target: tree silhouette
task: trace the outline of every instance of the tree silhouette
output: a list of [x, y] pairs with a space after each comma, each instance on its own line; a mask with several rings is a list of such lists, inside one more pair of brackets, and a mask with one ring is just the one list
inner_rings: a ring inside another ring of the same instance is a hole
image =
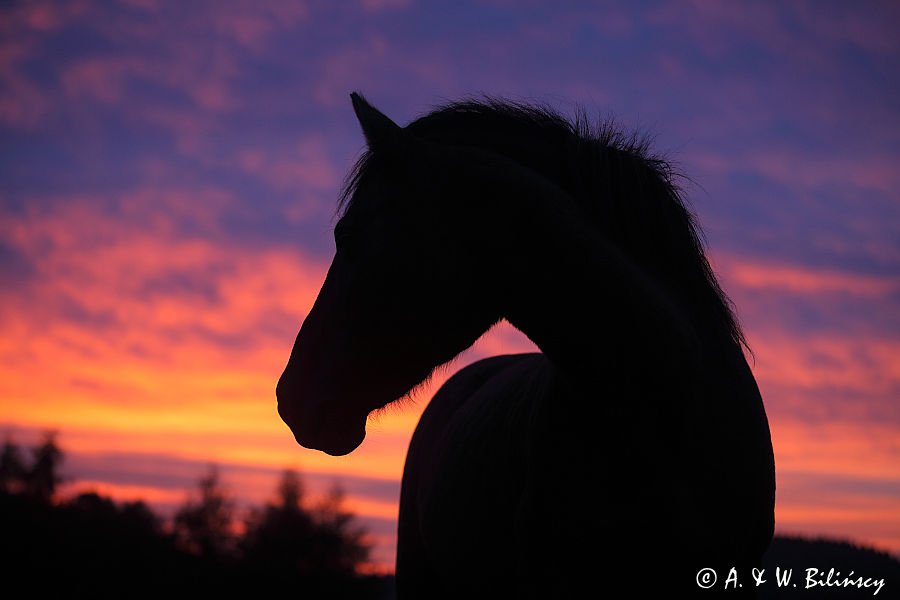
[[149, 535], [161, 535], [163, 530], [160, 518], [156, 515], [143, 500], [129, 502], [123, 503], [119, 508], [120, 519], [130, 530], [143, 532]]
[[174, 533], [179, 547], [189, 552], [205, 558], [217, 560], [227, 559], [233, 556], [235, 551], [234, 518], [234, 503], [226, 494], [221, 484], [218, 468], [210, 465], [208, 473], [198, 481], [199, 499], [189, 499], [177, 512], [174, 519]]
[[300, 510], [305, 492], [304, 486], [300, 475], [294, 470], [288, 469], [283, 472], [278, 488], [278, 498], [283, 509], [288, 510]]
[[335, 483], [326, 495], [313, 510], [313, 515], [316, 526], [316, 541], [318, 561], [317, 568], [324, 572], [341, 573], [353, 573], [369, 556], [370, 546], [365, 540], [366, 532], [356, 524], [354, 515], [344, 509], [345, 494], [341, 486]]
[[11, 436], [8, 436], [0, 453], [0, 491], [9, 494], [17, 494], [24, 491], [27, 471], [21, 456], [21, 451], [18, 445], [13, 442]]
[[279, 483], [276, 501], [251, 514], [248, 520], [243, 547], [245, 559], [259, 569], [305, 574], [311, 572], [313, 566], [315, 550], [313, 546], [314, 534], [314, 524], [310, 515], [303, 507], [304, 488], [299, 474], [292, 470], [285, 470]]
[[63, 481], [58, 471], [63, 460], [63, 454], [56, 442], [57, 432], [50, 431], [45, 434], [44, 441], [34, 449], [34, 461], [26, 476], [26, 490], [29, 495], [38, 500], [48, 502], [53, 501], [58, 485]]
[[295, 471], [285, 470], [279, 483], [276, 501], [250, 516], [244, 543], [245, 560], [259, 568], [300, 576], [353, 576], [360, 564], [368, 558], [369, 547], [364, 543], [364, 532], [354, 527], [353, 515], [342, 509], [343, 493], [339, 487], [334, 487], [327, 497], [310, 509], [304, 506], [304, 489], [301, 478]]
[[101, 525], [110, 529], [116, 529], [121, 534], [150, 537], [164, 535], [160, 519], [143, 501], [138, 501], [118, 503], [107, 497], [101, 496], [94, 492], [84, 492], [65, 502], [64, 506], [68, 513], [76, 515], [78, 520], [85, 522], [91, 522], [96, 530]]
[[223, 489], [217, 467], [211, 466], [173, 519], [171, 533], [145, 502], [119, 502], [90, 490], [67, 498], [56, 497], [63, 455], [52, 434], [47, 434], [43, 444], [33, 450], [34, 464], [23, 461], [21, 448], [9, 437], [0, 453], [0, 530], [4, 539], [0, 547], [0, 569], [7, 582], [20, 581], [39, 589], [41, 597], [154, 598], [169, 595], [218, 598], [235, 597], [269, 598], [289, 594], [305, 598], [379, 598], [394, 597], [391, 578], [358, 575], [355, 570], [368, 552], [353, 525], [352, 516], [341, 508], [342, 496], [339, 488], [308, 509], [302, 479], [295, 471], [284, 471], [273, 502], [254, 513], [245, 536], [238, 542], [234, 504]]

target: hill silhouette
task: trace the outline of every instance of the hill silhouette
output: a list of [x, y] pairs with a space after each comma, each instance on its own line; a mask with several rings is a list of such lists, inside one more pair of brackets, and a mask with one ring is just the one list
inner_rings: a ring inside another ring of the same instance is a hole
[[[849, 577], [853, 580], [870, 578], [874, 580], [884, 580], [884, 585], [876, 597], [885, 598], [896, 598], [900, 589], [900, 560], [886, 553], [868, 547], [856, 545], [845, 541], [821, 538], [813, 539], [794, 536], [776, 536], [764, 557], [763, 566], [766, 570], [767, 582], [759, 587], [760, 600], [777, 600], [793, 598], [855, 598], [872, 597], [877, 586], [861, 589], [854, 587], [825, 586], [819, 585], [806, 589], [806, 570], [811, 568], [819, 571], [813, 575], [815, 581], [827, 581], [829, 569], [834, 569], [835, 573], [831, 580], [836, 583]], [[779, 587], [775, 579], [776, 568], [793, 570], [792, 581], [796, 586]]]

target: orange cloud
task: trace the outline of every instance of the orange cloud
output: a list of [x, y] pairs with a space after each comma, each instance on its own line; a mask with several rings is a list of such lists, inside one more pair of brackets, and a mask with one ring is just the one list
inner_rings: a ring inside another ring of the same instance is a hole
[[97, 493], [98, 495], [111, 497], [120, 502], [133, 502], [142, 501], [152, 505], [170, 505], [174, 506], [183, 502], [186, 495], [183, 490], [163, 490], [155, 486], [114, 484], [104, 481], [80, 480], [66, 489], [66, 494], [72, 496], [83, 493]]
[[[409, 437], [428, 398], [455, 369], [486, 355], [534, 350], [534, 345], [506, 323], [499, 325], [421, 391], [419, 403], [385, 411], [369, 422], [369, 437], [359, 450], [341, 460], [299, 448], [275, 413], [274, 387], [300, 325], [317, 294], [328, 262], [288, 245], [237, 245], [224, 238], [218, 225], [221, 214], [236, 209], [234, 199], [219, 189], [136, 190], [116, 198], [75, 197], [30, 202], [22, 213], [5, 213], [0, 220], [0, 237], [29, 263], [33, 275], [18, 286], [0, 289], [0, 326], [0, 421], [25, 429], [61, 429], [63, 448], [99, 470], [86, 480], [95, 489], [122, 499], [147, 498], [165, 506], [177, 501], [172, 486], [157, 481], [160, 468], [174, 475], [181, 464], [220, 463], [244, 501], [265, 501], [280, 468], [293, 467], [316, 478], [385, 482], [397, 490]], [[885, 493], [872, 492], [899, 481], [896, 424], [860, 410], [845, 410], [838, 422], [819, 413], [820, 396], [830, 410], [842, 410], [839, 401], [857, 398], [864, 409], [883, 411], [898, 386], [897, 344], [889, 339], [870, 339], [849, 334], [805, 332], [777, 322], [749, 331], [757, 356], [755, 369], [770, 412], [779, 476], [779, 527], [784, 530], [852, 535], [899, 550], [896, 510], [885, 512]], [[844, 294], [848, 285], [866, 298], [895, 293], [897, 283], [880, 278], [727, 258], [722, 269], [739, 298], [749, 291], [804, 298]], [[393, 555], [396, 496], [359, 494], [348, 497], [348, 506], [378, 528], [378, 568], [390, 569]], [[172, 461], [131, 466], [136, 480], [118, 481], [101, 467], [115, 456], [147, 457], [164, 452]], [[843, 493], [823, 495], [822, 487], [839, 477]]]

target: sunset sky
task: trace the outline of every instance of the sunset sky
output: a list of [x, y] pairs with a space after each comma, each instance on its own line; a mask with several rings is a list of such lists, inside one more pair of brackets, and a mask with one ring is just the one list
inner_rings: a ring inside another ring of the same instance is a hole
[[377, 568], [392, 569], [400, 475], [410, 435], [432, 391], [460, 366], [492, 354], [532, 350], [531, 342], [509, 326], [500, 326], [439, 375], [414, 405], [387, 412], [371, 424], [366, 442], [350, 456], [336, 458], [300, 448], [275, 412], [275, 385], [333, 254], [333, 215], [343, 177], [364, 145], [348, 96], [356, 89], [402, 125], [443, 102], [483, 93], [550, 104], [569, 115], [577, 106], [653, 135], [656, 145], [686, 176], [685, 191], [705, 231], [712, 262], [736, 308], [755, 355], [754, 370], [766, 404], [776, 450], [778, 531], [849, 538], [900, 554], [900, 43], [900, 5], [895, 2], [622, 2], [570, 3], [385, 0], [332, 1], [76, 2], [4, 2], [0, 11], [0, 433], [27, 445], [54, 428], [67, 457], [68, 493], [90, 488], [122, 499], [143, 498], [170, 513], [211, 462], [220, 466], [227, 489], [243, 504], [269, 499], [282, 468], [304, 472], [312, 497], [339, 481], [377, 544], [372, 558]]

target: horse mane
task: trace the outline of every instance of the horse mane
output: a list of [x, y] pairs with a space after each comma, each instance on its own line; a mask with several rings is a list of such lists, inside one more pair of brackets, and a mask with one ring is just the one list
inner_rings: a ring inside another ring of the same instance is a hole
[[[411, 122], [405, 129], [415, 137], [440, 144], [472, 147], [496, 153], [542, 175], [567, 192], [592, 223], [596, 226], [636, 264], [650, 273], [690, 316], [694, 326], [711, 323], [738, 345], [750, 349], [734, 312], [733, 305], [720, 285], [706, 256], [703, 233], [676, 180], [682, 177], [668, 161], [651, 150], [651, 140], [647, 136], [627, 132], [610, 119], [591, 121], [582, 110], [577, 110], [574, 120], [567, 118], [549, 106], [528, 104], [489, 97], [445, 104]], [[380, 164], [367, 149], [357, 161], [345, 180], [337, 210], [345, 212], [362, 180]]]

